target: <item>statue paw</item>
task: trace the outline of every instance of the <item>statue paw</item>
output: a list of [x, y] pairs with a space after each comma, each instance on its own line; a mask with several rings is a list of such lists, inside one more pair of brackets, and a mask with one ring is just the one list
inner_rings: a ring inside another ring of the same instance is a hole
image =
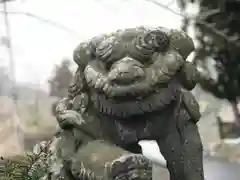
[[142, 180], [151, 180], [152, 178], [152, 164], [148, 159], [143, 156], [139, 154], [134, 154], [128, 155], [130, 154], [126, 155], [125, 155], [117, 159], [111, 163], [108, 163], [106, 166], [106, 170], [105, 175], [107, 178], [105, 179], [114, 180], [126, 180], [124, 179], [133, 180], [137, 180], [135, 179]]
[[73, 176], [75, 179], [88, 180], [95, 180], [99, 179], [94, 173], [94, 172], [89, 170], [85, 168], [82, 162], [78, 161], [73, 161], [75, 162], [72, 162], [71, 166], [70, 170], [71, 168], [71, 172]]
[[66, 111], [62, 112], [59, 118], [59, 126], [64, 129], [71, 127], [73, 127], [77, 125], [81, 125], [85, 123], [84, 119], [83, 118], [80, 113], [77, 112], [73, 110], [64, 110]]

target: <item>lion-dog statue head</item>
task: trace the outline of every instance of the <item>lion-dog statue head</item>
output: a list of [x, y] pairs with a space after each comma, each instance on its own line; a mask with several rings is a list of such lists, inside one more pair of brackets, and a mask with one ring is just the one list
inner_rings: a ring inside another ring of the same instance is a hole
[[164, 78], [174, 79], [170, 69], [175, 66], [175, 61], [185, 61], [188, 56], [194, 49], [194, 45], [192, 39], [183, 32], [175, 30], [169, 30], [161, 27], [157, 28], [151, 28], [139, 27], [130, 29], [120, 30], [110, 34], [96, 37], [87, 42], [81, 43], [74, 52], [74, 61], [78, 64], [79, 68], [83, 75], [82, 79], [83, 85], [91, 94], [91, 99], [95, 107], [102, 113], [117, 116], [124, 117], [153, 111], [164, 105], [169, 103], [174, 97], [174, 92], [176, 89], [171, 81], [168, 83], [164, 83]]

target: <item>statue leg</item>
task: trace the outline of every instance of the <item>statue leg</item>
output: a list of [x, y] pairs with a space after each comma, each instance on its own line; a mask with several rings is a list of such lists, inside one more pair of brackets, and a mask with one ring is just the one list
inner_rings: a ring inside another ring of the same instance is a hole
[[[80, 149], [89, 142], [93, 140], [80, 131], [76, 130], [59, 130], [55, 135], [55, 136], [52, 141], [49, 148], [50, 150], [49, 154], [50, 156], [48, 159], [49, 172], [46, 176], [47, 179], [55, 180], [63, 178], [63, 179], [70, 180], [75, 180], [75, 179], [69, 170], [71, 164], [72, 158], [76, 156], [76, 154], [79, 150]], [[80, 166], [79, 170], [82, 170]]]
[[203, 159], [202, 144], [200, 136], [198, 130], [197, 126], [192, 120], [188, 120], [181, 123], [179, 127], [174, 122], [170, 125], [168, 133], [162, 138], [156, 141], [160, 148], [161, 153], [165, 158], [167, 162], [167, 167], [169, 171], [170, 175], [170, 180], [204, 180], [203, 167]]
[[143, 156], [139, 154], [134, 154], [123, 149], [115, 145], [110, 142], [102, 140], [96, 140], [88, 143], [78, 150], [72, 160], [70, 168], [73, 176], [77, 179], [84, 179], [88, 180], [93, 179], [116, 180], [120, 180], [125, 179], [132, 180], [136, 179], [141, 180], [152, 180], [152, 163], [148, 159]]

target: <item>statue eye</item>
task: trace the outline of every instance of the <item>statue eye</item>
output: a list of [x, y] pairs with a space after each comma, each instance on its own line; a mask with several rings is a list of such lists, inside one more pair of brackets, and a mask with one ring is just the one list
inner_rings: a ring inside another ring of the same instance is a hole
[[169, 44], [169, 39], [166, 33], [158, 29], [154, 30], [152, 30], [146, 33], [146, 35], [144, 37], [144, 42], [150, 46], [157, 52], [162, 52], [166, 50]]
[[137, 36], [135, 40], [135, 47], [132, 55], [134, 56], [134, 55], [140, 58], [144, 59], [148, 59], [156, 52], [165, 52], [169, 45], [169, 38], [166, 32], [163, 31], [159, 29], [152, 29], [154, 30], [149, 30]]
[[104, 40], [97, 46], [96, 50], [96, 54], [97, 58], [99, 58], [101, 60], [105, 60], [110, 57], [111, 54], [113, 50], [113, 47], [116, 41], [116, 38], [113, 36], [110, 37]]

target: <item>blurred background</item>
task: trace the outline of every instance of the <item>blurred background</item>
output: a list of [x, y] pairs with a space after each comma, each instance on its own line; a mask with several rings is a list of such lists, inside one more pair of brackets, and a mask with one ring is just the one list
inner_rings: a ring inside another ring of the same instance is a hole
[[240, 117], [239, 106], [240, 84], [240, 10], [240, 0], [234, 0], [101, 0], [0, 0], [0, 156], [9, 156], [21, 153], [27, 150], [38, 141], [50, 138], [56, 127], [56, 122], [53, 116], [53, 111], [55, 103], [66, 94], [69, 82], [72, 77], [76, 67], [72, 60], [72, 51], [79, 43], [101, 33], [111, 32], [120, 28], [134, 27], [139, 25], [154, 26], [163, 26], [169, 28], [183, 29], [195, 40], [196, 51], [189, 56], [188, 61], [194, 62], [201, 74], [201, 83], [192, 91], [201, 105], [202, 118], [199, 123], [199, 127], [203, 142], [205, 154], [240, 163]]

